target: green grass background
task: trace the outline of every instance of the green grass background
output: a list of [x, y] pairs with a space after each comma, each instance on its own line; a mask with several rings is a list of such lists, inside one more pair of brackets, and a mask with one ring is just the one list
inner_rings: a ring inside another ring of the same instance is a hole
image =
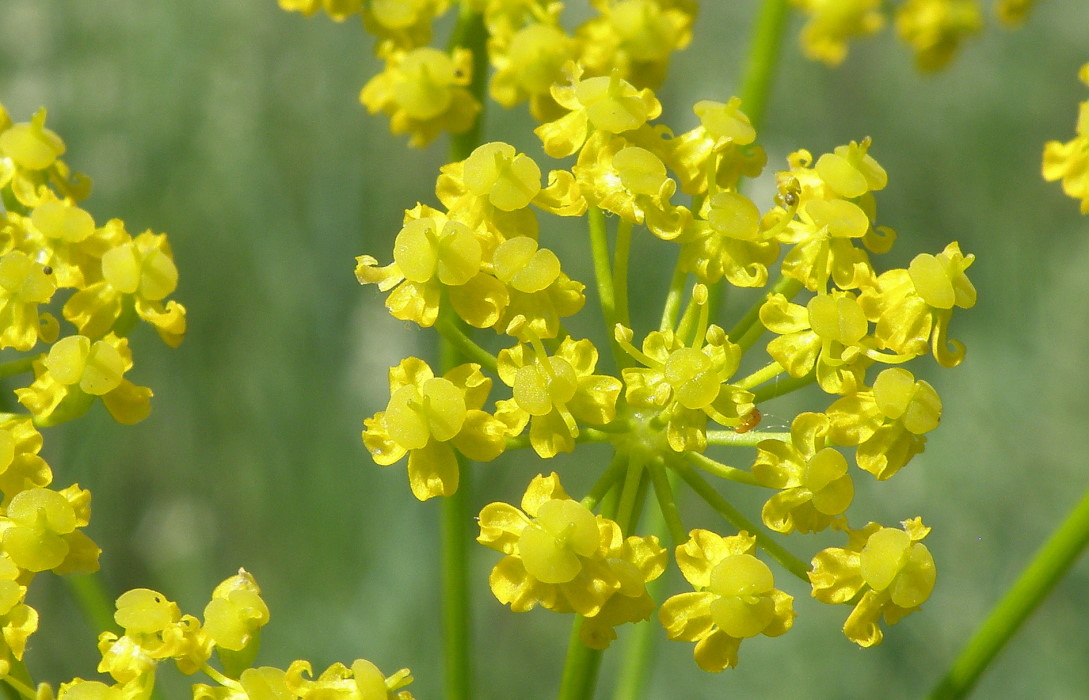
[[[377, 469], [358, 440], [362, 419], [385, 406], [385, 369], [407, 354], [429, 354], [434, 335], [388, 317], [376, 292], [353, 279], [354, 257], [367, 252], [386, 262], [405, 207], [434, 202], [433, 185], [446, 143], [412, 151], [358, 104], [357, 92], [378, 67], [359, 24], [282, 13], [274, 1], [0, 0], [0, 98], [18, 122], [43, 105], [68, 146], [66, 161], [96, 181], [88, 207], [98, 222], [122, 217], [131, 232], [168, 232], [182, 277], [176, 297], [188, 307], [190, 332], [178, 350], [165, 349], [145, 328], [136, 334], [134, 380], [154, 388], [153, 415], [135, 428], [115, 425], [103, 410], [46, 433], [46, 454], [60, 486], [77, 481], [95, 494], [90, 535], [103, 546], [102, 577], [113, 595], [136, 585], [159, 589], [198, 616], [215, 584], [243, 565], [256, 575], [272, 612], [259, 662], [281, 666], [306, 657], [317, 667], [365, 656], [387, 671], [411, 666], [418, 698], [440, 698], [437, 503], [412, 499], [401, 466]], [[924, 453], [892, 481], [878, 486], [860, 476], [852, 519], [891, 523], [920, 513], [934, 530], [927, 542], [939, 565], [938, 585], [928, 605], [890, 630], [880, 648], [860, 651], [838, 631], [847, 611], [812, 602], [805, 587], [779, 573], [780, 584], [796, 597], [797, 623], [786, 637], [745, 641], [739, 669], [712, 676], [696, 670], [689, 646], [659, 636], [649, 697], [910, 698], [924, 694], [1053, 526], [1089, 485], [1089, 305], [1089, 219], [1038, 174], [1043, 142], [1071, 139], [1078, 102], [1088, 97], [1075, 72], [1089, 57], [1089, 5], [1049, 1], [1016, 33], [990, 26], [947, 71], [932, 77], [915, 73], [908, 50], [888, 33], [855, 44], [845, 65], [835, 71], [806, 61], [797, 49], [798, 16], [792, 23], [762, 134], [774, 172], [796, 147], [819, 153], [868, 134], [891, 182], [878, 198], [880, 220], [902, 236], [882, 265], [901, 265], [954, 239], [979, 258], [969, 273], [980, 291], [978, 307], [954, 317], [951, 335], [968, 343], [969, 358], [954, 372], [923, 359], [911, 368], [935, 383], [945, 402], [945, 419]], [[1082, 698], [1089, 683], [1089, 567], [1080, 561], [984, 677], [977, 698]], [[491, 598], [485, 580], [498, 555], [475, 546], [473, 559], [480, 698], [548, 698], [555, 694], [569, 619], [544, 612], [512, 615]], [[725, 99], [735, 92], [757, 2], [705, 3], [692, 47], [678, 56], [662, 96], [666, 121], [680, 131], [696, 124], [689, 106], [698, 99]], [[44, 620], [26, 658], [43, 681], [95, 676], [94, 633], [54, 577], [40, 576], [30, 593]], [[605, 452], [590, 457], [546, 464], [522, 453], [475, 469], [476, 503], [517, 499], [531, 475], [557, 468], [577, 491], [602, 466]], [[525, 108], [489, 113], [486, 134], [537, 154]], [[577, 230], [543, 222], [543, 238], [584, 282], [587, 241]], [[637, 307], [659, 303], [654, 245], [646, 244], [639, 272], [651, 280]], [[798, 406], [823, 407], [802, 399], [771, 404], [769, 422], [787, 423]], [[165, 667], [160, 676], [169, 696], [184, 695], [187, 681]], [[823, 545], [799, 535], [787, 545], [804, 557]], [[715, 521], [694, 504], [691, 527]], [[602, 687], [616, 676], [607, 654]]]

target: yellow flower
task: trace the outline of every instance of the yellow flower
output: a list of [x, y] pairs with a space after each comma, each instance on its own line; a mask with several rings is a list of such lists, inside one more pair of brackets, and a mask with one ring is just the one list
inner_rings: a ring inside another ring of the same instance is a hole
[[[1045, 144], [1042, 171], [1044, 179], [1048, 181], [1062, 180], [1063, 191], [1067, 196], [1081, 200], [1081, 214], [1089, 214], [1089, 100], [1080, 104], [1076, 129], [1077, 137], [1065, 143], [1050, 141]], [[1089, 62], [1079, 70], [1079, 79], [1089, 86]]]
[[638, 87], [656, 87], [663, 82], [672, 52], [684, 49], [690, 42], [698, 5], [691, 0], [595, 0], [592, 4], [601, 12], [600, 16], [584, 23], [578, 30], [581, 50], [579, 61], [592, 74], [603, 75], [614, 69]]
[[497, 323], [510, 299], [505, 286], [482, 268], [485, 245], [492, 245], [488, 234], [471, 229], [464, 223], [423, 205], [406, 212], [405, 223], [394, 242], [394, 263], [381, 268], [373, 257], [364, 255], [357, 258], [356, 275], [361, 284], [376, 284], [381, 291], [392, 290], [385, 304], [395, 318], [412, 321], [423, 327], [431, 327], [438, 317], [441, 300], [445, 298], [463, 320], [475, 327], [486, 328]]
[[0, 257], [0, 348], [12, 347], [18, 350], [28, 350], [36, 344], [42, 331], [38, 310], [39, 304], [48, 303], [56, 289], [55, 281], [46, 267], [33, 261], [22, 251], [16, 250]]
[[440, 495], [449, 496], [456, 491], [459, 479], [459, 469], [453, 446], [474, 461], [490, 461], [501, 453], [505, 445], [506, 425], [480, 409], [491, 387], [491, 380], [483, 376], [478, 365], [468, 364], [455, 368], [442, 377], [436, 377], [426, 363], [416, 358], [407, 358], [389, 372], [391, 398], [385, 410], [364, 421], [363, 442], [378, 465], [387, 466], [397, 462], [407, 453], [409, 482], [413, 493], [420, 501]]
[[429, 46], [408, 51], [392, 49], [386, 52], [386, 69], [371, 79], [361, 91], [360, 100], [371, 114], [382, 112], [390, 116], [390, 128], [393, 134], [410, 134], [410, 146], [424, 146], [444, 131], [460, 133], [470, 129], [481, 107], [466, 88], [471, 78], [471, 53], [460, 48], [450, 55]]
[[934, 71], [944, 67], [954, 56], [963, 40], [982, 29], [982, 18], [978, 0], [908, 0], [896, 9], [896, 29], [901, 38], [911, 46], [915, 53], [915, 63], [920, 71]]
[[720, 191], [709, 197], [699, 219], [686, 229], [677, 240], [681, 244], [680, 263], [682, 269], [697, 275], [703, 283], [712, 284], [725, 277], [732, 285], [740, 287], [764, 287], [768, 279], [768, 267], [778, 259], [779, 247], [777, 242], [768, 238], [769, 230], [762, 230], [760, 213], [755, 204], [740, 192]]
[[308, 661], [298, 660], [291, 663], [286, 672], [283, 681], [291, 697], [308, 698], [349, 698], [363, 700], [412, 700], [413, 696], [406, 691], [396, 692], [411, 683], [413, 679], [408, 669], [402, 669], [386, 679], [376, 665], [366, 660], [356, 659], [350, 668], [341, 663], [334, 663], [313, 680], [305, 676], [312, 676], [312, 667]]
[[75, 561], [92, 557], [97, 564], [98, 547], [76, 528], [87, 526], [86, 502], [91, 494], [75, 486], [60, 492], [38, 487], [22, 491], [13, 497], [7, 507], [7, 514], [0, 518], [0, 530], [2, 534], [3, 549], [18, 567], [31, 572], [62, 569], [67, 563], [70, 567], [83, 568], [74, 565]]
[[567, 495], [554, 472], [548, 477], [540, 475], [532, 480], [521, 501], [521, 510], [504, 503], [489, 503], [480, 513], [478, 542], [507, 555], [492, 571], [489, 582], [495, 597], [516, 612], [525, 612], [539, 605], [555, 612], [575, 612], [589, 619], [590, 628], [584, 635], [584, 641], [597, 648], [604, 648], [614, 636], [610, 629], [617, 624], [644, 619], [648, 613], [645, 583], [658, 577], [664, 569], [665, 552], [654, 537], [623, 537], [619, 526], [613, 521], [593, 513]]
[[137, 386], [122, 376], [133, 366], [127, 339], [117, 337], [111, 333], [101, 340], [93, 341], [82, 335], [70, 336], [55, 342], [44, 360], [35, 362], [35, 380], [31, 386], [15, 390], [19, 401], [33, 413], [39, 423], [52, 424], [77, 417], [87, 410], [95, 397], [100, 396], [113, 417], [120, 423], [131, 424], [142, 420], [150, 413], [150, 388]]
[[[432, 27], [435, 20], [446, 12], [450, 4], [450, 0], [369, 0], [362, 5], [361, 14], [364, 28], [377, 37], [376, 47], [380, 53], [390, 46], [406, 50], [425, 45], [431, 41]], [[325, 0], [355, 6], [359, 4], [359, 0]]]
[[3, 505], [6, 506], [14, 495], [30, 488], [47, 486], [52, 482], [53, 474], [47, 463], [37, 454], [42, 446], [42, 438], [29, 417], [12, 417], [0, 424], [0, 490], [4, 497]]
[[498, 401], [496, 417], [508, 425], [512, 434], [520, 433], [528, 420], [530, 424], [530, 443], [541, 458], [550, 458], [561, 452], [571, 452], [574, 447], [574, 438], [579, 435], [578, 421], [594, 425], [608, 424], [616, 416], [615, 404], [621, 389], [620, 380], [610, 376], [593, 374], [598, 358], [598, 351], [588, 339], [576, 341], [567, 337], [550, 357], [539, 340], [533, 341], [531, 349], [522, 343], [499, 353], [498, 373], [503, 382], [513, 388], [513, 400]]
[[862, 390], [838, 399], [827, 410], [833, 440], [838, 444], [858, 447], [856, 458], [859, 466], [881, 480], [891, 477], [915, 455], [923, 451], [926, 441], [925, 433], [937, 427], [941, 417], [942, 405], [939, 396], [930, 384], [922, 380], [916, 381], [912, 373], [900, 368], [891, 368], [881, 371], [870, 390]]
[[644, 338], [641, 352], [631, 344], [631, 331], [622, 327], [617, 328], [616, 339], [627, 354], [643, 364], [644, 368], [627, 368], [622, 371], [627, 402], [635, 407], [660, 409], [667, 420], [665, 434], [670, 448], [677, 452], [692, 450], [702, 452], [706, 445], [705, 425], [708, 417], [725, 426], [736, 426], [754, 407], [752, 393], [726, 383], [737, 370], [741, 355], [740, 347], [729, 340], [722, 328], [712, 325], [707, 330], [700, 342], [688, 347], [673, 331], [653, 331]]
[[849, 530], [847, 547], [825, 549], [814, 557], [809, 577], [813, 586], [812, 595], [820, 601], [835, 604], [846, 603], [862, 593], [843, 628], [845, 635], [860, 646], [867, 647], [881, 643], [883, 633], [877, 623], [882, 616], [887, 624], [893, 624], [915, 610], [928, 599], [934, 585], [936, 575], [934, 561], [926, 546], [921, 543], [930, 531], [918, 517], [902, 522], [903, 529], [886, 528], [872, 522], [860, 530]]
[[618, 70], [613, 70], [610, 75], [582, 79], [582, 68], [569, 62], [564, 68], [570, 84], [552, 86], [552, 95], [556, 102], [569, 111], [565, 116], [537, 127], [534, 132], [541, 138], [546, 153], [555, 158], [562, 158], [573, 154], [581, 148], [590, 133], [590, 128], [614, 134], [622, 133], [638, 128], [661, 114], [661, 104], [649, 89], [638, 90], [628, 82], [622, 79]]
[[757, 455], [752, 471], [760, 485], [781, 490], [765, 503], [761, 513], [764, 524], [771, 529], [785, 534], [796, 531], [804, 533], [823, 530], [835, 521], [853, 501], [854, 490], [847, 463], [842, 454], [829, 445], [830, 421], [827, 415], [807, 412], [800, 414], [793, 420], [790, 443], [777, 440], [764, 440], [759, 443]]
[[204, 632], [218, 647], [234, 651], [239, 651], [251, 644], [257, 637], [259, 629], [269, 621], [269, 610], [260, 596], [260, 590], [252, 575], [240, 568], [239, 573], [223, 581], [214, 589], [211, 600], [204, 610]]
[[847, 55], [847, 43], [850, 38], [873, 35], [885, 25], [885, 18], [880, 9], [881, 0], [791, 0], [810, 16], [800, 35], [803, 51], [808, 58], [833, 66], [842, 62]]
[[773, 574], [765, 564], [755, 557], [755, 538], [744, 530], [735, 536], [723, 537], [709, 531], [697, 529], [690, 532], [690, 540], [676, 549], [677, 563], [685, 578], [697, 590], [672, 596], [662, 604], [659, 617], [670, 639], [696, 643], [694, 650], [695, 662], [705, 671], [716, 672], [737, 666], [738, 650], [742, 640], [762, 634], [771, 637], [782, 635], [791, 628], [795, 616], [791, 596], [775, 588]]
[[511, 34], [492, 34], [488, 46], [489, 58], [495, 69], [489, 84], [489, 95], [498, 103], [508, 108], [528, 99], [531, 114], [540, 122], [558, 117], [560, 108], [551, 95], [551, 86], [563, 79], [563, 66], [576, 55], [576, 43], [561, 27], [549, 22], [532, 22]]

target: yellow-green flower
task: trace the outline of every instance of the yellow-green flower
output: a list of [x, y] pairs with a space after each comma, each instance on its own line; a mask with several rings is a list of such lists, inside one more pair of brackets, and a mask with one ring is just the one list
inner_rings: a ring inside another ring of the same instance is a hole
[[830, 420], [825, 414], [807, 412], [799, 415], [793, 420], [790, 443], [777, 440], [764, 440], [757, 445], [758, 453], [751, 471], [762, 486], [781, 490], [766, 502], [762, 510], [762, 520], [768, 528], [782, 533], [819, 531], [825, 529], [844, 513], [853, 500], [854, 490], [846, 458], [829, 444]]
[[645, 619], [649, 611], [645, 583], [659, 576], [664, 569], [665, 553], [654, 537], [624, 537], [617, 523], [592, 512], [568, 496], [554, 472], [549, 476], [537, 476], [530, 483], [521, 501], [521, 510], [505, 503], [490, 503], [480, 513], [478, 542], [507, 555], [492, 571], [489, 582], [495, 597], [516, 612], [525, 612], [539, 605], [557, 613], [575, 612], [589, 619], [590, 629], [584, 633], [583, 641], [597, 648], [604, 648], [615, 635], [610, 629], [617, 624]]
[[835, 604], [846, 603], [862, 593], [843, 628], [845, 635], [860, 646], [867, 647], [881, 643], [883, 633], [877, 622], [882, 618], [889, 624], [893, 624], [915, 610], [930, 597], [936, 577], [934, 561], [928, 549], [921, 542], [930, 531], [919, 517], [902, 522], [903, 529], [887, 528], [872, 522], [860, 530], [849, 530], [847, 547], [825, 549], [814, 557], [809, 577], [813, 586], [812, 596], [823, 602]]
[[676, 550], [677, 563], [685, 578], [697, 590], [672, 596], [662, 604], [659, 617], [670, 639], [695, 642], [694, 659], [701, 669], [712, 673], [737, 666], [741, 641], [761, 634], [771, 637], [782, 635], [791, 628], [795, 615], [791, 596], [775, 588], [773, 574], [765, 564], [755, 557], [755, 538], [744, 530], [737, 535], [724, 537], [710, 531], [697, 529], [690, 532], [690, 539]]
[[[1080, 104], [1076, 128], [1076, 137], [1068, 142], [1050, 141], [1045, 144], [1042, 171], [1044, 179], [1048, 181], [1062, 180], [1063, 191], [1067, 196], [1081, 200], [1080, 210], [1082, 214], [1089, 214], [1089, 101], [1085, 101]], [[1089, 62], [1081, 67], [1078, 76], [1083, 83], [1089, 86]]]
[[436, 377], [428, 365], [418, 358], [407, 358], [389, 372], [391, 398], [385, 410], [364, 421], [363, 441], [376, 463], [383, 466], [391, 465], [408, 454], [408, 478], [413, 494], [420, 500], [453, 494], [458, 487], [459, 469], [453, 446], [474, 461], [489, 461], [499, 455], [504, 448], [507, 425], [481, 410], [491, 386], [491, 379], [483, 376], [478, 365], [466, 364], [455, 368], [442, 377]]

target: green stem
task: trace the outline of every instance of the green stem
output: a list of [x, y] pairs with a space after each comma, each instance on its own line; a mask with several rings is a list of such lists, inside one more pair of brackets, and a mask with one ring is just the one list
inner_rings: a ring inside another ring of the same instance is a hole
[[594, 270], [600, 305], [609, 337], [614, 359], [618, 368], [624, 367], [626, 357], [613, 337], [613, 331], [619, 320], [617, 312], [615, 288], [610, 262], [606, 222], [603, 211], [596, 207], [590, 207], [588, 211], [589, 229]]
[[777, 380], [773, 384], [758, 388], [754, 392], [754, 403], [758, 404], [771, 399], [794, 391], [814, 383], [816, 379], [815, 371], [812, 371], [801, 377], [790, 377], [786, 379]]
[[32, 370], [34, 361], [43, 357], [43, 354], [39, 354], [21, 358], [3, 363], [0, 363], [0, 378], [4, 378], [28, 372]]
[[626, 326], [631, 327], [629, 304], [629, 298], [628, 279], [633, 227], [630, 221], [621, 220], [617, 228], [613, 265], [616, 311], [617, 319]]
[[776, 293], [783, 294], [788, 300], [792, 299], [803, 287], [802, 283], [792, 278], [786, 277], [780, 277], [768, 292], [755, 303], [741, 320], [730, 331], [728, 335], [733, 341], [740, 346], [743, 352], [749, 349], [760, 337], [766, 330], [759, 318], [759, 312], [769, 296]]
[[444, 636], [445, 688], [444, 697], [465, 700], [471, 697], [472, 677], [470, 619], [471, 615], [468, 579], [468, 543], [471, 537], [468, 527], [473, 521], [470, 511], [470, 474], [464, 459], [459, 457], [460, 482], [458, 490], [452, 496], [442, 499], [442, 581], [444, 596], [442, 616]]
[[[468, 700], [472, 697], [471, 614], [468, 578], [468, 558], [469, 524], [473, 522], [471, 508], [471, 481], [467, 462], [459, 456], [458, 467], [460, 474], [459, 488], [451, 497], [442, 499], [441, 528], [442, 554], [442, 606], [444, 685], [443, 697], [449, 700]], [[459, 47], [472, 51], [473, 73], [469, 89], [481, 107], [473, 124], [465, 133], [451, 135], [449, 155], [451, 163], [464, 160], [482, 141], [487, 70], [487, 34], [482, 13], [474, 11], [469, 0], [460, 2], [458, 18], [449, 41], [450, 50]], [[462, 343], [456, 345], [443, 335], [438, 347], [444, 372], [462, 363], [464, 357], [472, 357], [486, 367], [486, 358]], [[452, 336], [468, 339], [463, 331]]]
[[755, 30], [740, 91], [743, 111], [757, 130], [761, 127], [777, 62], [781, 52], [781, 46], [789, 13], [788, 0], [765, 0], [762, 5]]
[[748, 390], [772, 379], [778, 376], [786, 370], [777, 362], [773, 361], [764, 367], [746, 377], [734, 382], [734, 386], [743, 389]]
[[685, 456], [691, 463], [710, 474], [722, 478], [749, 485], [759, 485], [752, 472], [725, 465], [703, 455], [693, 452], [688, 452]]
[[680, 545], [687, 540], [687, 533], [679, 512], [675, 499], [673, 486], [663, 464], [655, 461], [648, 466], [654, 487], [657, 500], [660, 506], [658, 510], [662, 520], [668, 528], [671, 539], [675, 545]]
[[469, 90], [481, 107], [472, 126], [464, 132], [451, 135], [450, 148], [451, 163], [463, 160], [477, 147], [482, 143], [483, 126], [486, 102], [484, 98], [486, 88], [488, 65], [486, 46], [488, 36], [482, 13], [472, 10], [473, 3], [467, 0], [460, 2], [458, 18], [448, 45], [451, 51], [455, 48], [469, 49], [472, 53], [472, 74]]
[[744, 530], [756, 537], [757, 545], [788, 571], [805, 582], [809, 582], [808, 574], [809, 566], [790, 553], [762, 530], [758, 528], [746, 518], [731, 504], [727, 501], [688, 464], [680, 460], [673, 460], [670, 464], [690, 486], [699, 495], [717, 512], [739, 531]]
[[615, 452], [608, 468], [580, 502], [589, 509], [593, 510], [605, 495], [620, 479], [627, 467], [627, 460], [621, 452]]
[[480, 365], [493, 373], [497, 373], [497, 358], [493, 355], [476, 344], [465, 332], [463, 325], [446, 313], [444, 308], [435, 325], [436, 330], [442, 335], [443, 339], [453, 347], [463, 357]]
[[933, 700], [946, 700], [965, 697], [973, 687], [985, 669], [1054, 586], [1070, 568], [1089, 542], [1089, 490], [1082, 498], [1038, 551], [1013, 585], [968, 642], [943, 678], [929, 696]]
[[117, 632], [121, 630], [114, 620], [115, 605], [107, 591], [98, 573], [87, 575], [70, 575], [62, 578], [75, 598], [79, 606], [97, 634], [107, 630]]
[[682, 302], [687, 273], [682, 270], [679, 261], [673, 273], [667, 294], [660, 323], [659, 330], [663, 331], [675, 329]]
[[580, 633], [584, 618], [576, 614], [571, 630], [560, 689], [557, 700], [587, 700], [592, 697], [602, 657], [602, 651], [585, 646], [580, 640]]
[[789, 432], [775, 431], [752, 431], [740, 433], [730, 430], [722, 431], [707, 431], [707, 445], [720, 445], [738, 447], [752, 447], [764, 440], [772, 439], [787, 442], [791, 442], [791, 436]]

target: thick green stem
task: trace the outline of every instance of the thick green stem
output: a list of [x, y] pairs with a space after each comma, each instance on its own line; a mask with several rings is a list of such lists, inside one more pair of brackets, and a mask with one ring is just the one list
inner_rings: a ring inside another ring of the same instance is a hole
[[706, 456], [693, 452], [689, 452], [684, 456], [693, 464], [708, 473], [721, 478], [749, 485], [758, 485], [756, 478], [751, 472], [722, 464]]
[[[468, 580], [468, 542], [471, 537], [468, 526], [472, 523], [471, 500], [471, 481], [467, 462], [459, 457], [460, 484], [457, 492], [442, 502], [441, 528], [442, 554], [444, 691], [442, 696], [450, 700], [468, 700], [472, 697], [471, 616]], [[471, 2], [460, 2], [458, 18], [449, 43], [451, 50], [458, 47], [470, 49], [473, 59], [473, 73], [469, 89], [482, 108], [471, 128], [460, 134], [452, 135], [450, 143], [450, 161], [462, 161], [482, 142], [487, 66], [487, 32], [482, 14], [473, 10]], [[444, 337], [439, 346], [443, 369], [447, 371], [471, 357], [486, 367], [490, 358], [474, 352], [464, 343], [456, 345]], [[459, 335], [468, 340], [462, 328]]]
[[468, 529], [472, 519], [469, 500], [470, 486], [469, 481], [470, 473], [464, 460], [459, 457], [460, 483], [458, 489], [452, 496], [442, 499], [442, 530], [443, 640], [445, 697], [466, 700], [471, 697], [472, 677], [471, 649], [470, 598], [468, 584], [468, 543], [472, 536]]
[[671, 330], [675, 328], [680, 311], [687, 274], [682, 270], [679, 261], [673, 273], [667, 294], [659, 327], [659, 331]]
[[486, 48], [487, 32], [482, 14], [472, 10], [473, 3], [464, 0], [460, 3], [458, 19], [449, 42], [451, 52], [455, 47], [469, 49], [472, 53], [472, 73], [469, 90], [481, 107], [473, 124], [466, 132], [451, 135], [450, 148], [451, 163], [463, 160], [482, 143], [483, 126], [486, 102], [484, 98], [487, 80], [488, 60]]
[[616, 312], [617, 319], [626, 326], [631, 327], [629, 304], [629, 297], [628, 280], [632, 238], [632, 223], [622, 220], [618, 223], [614, 255], [614, 281]]
[[1089, 542], [1089, 491], [1085, 492], [1079, 502], [1036, 553], [1034, 557], [1002, 599], [976, 631], [930, 696], [931, 700], [949, 700], [966, 697], [982, 673], [1028, 617], [1070, 568]]

